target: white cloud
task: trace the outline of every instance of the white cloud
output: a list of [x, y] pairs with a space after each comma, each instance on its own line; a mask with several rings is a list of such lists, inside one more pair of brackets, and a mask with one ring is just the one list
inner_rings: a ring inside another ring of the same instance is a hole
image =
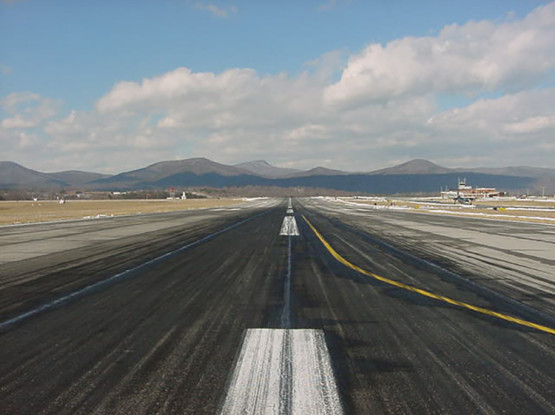
[[426, 125], [430, 133], [452, 148], [452, 158], [473, 157], [494, 166], [507, 165], [526, 165], [551, 166], [555, 149], [550, 144], [555, 136], [555, 88], [540, 90], [524, 91], [514, 94], [508, 94], [498, 98], [479, 100], [466, 107], [446, 111], [431, 118]]
[[30, 92], [22, 92], [18, 93], [12, 93], [0, 100], [0, 104], [2, 108], [10, 117], [2, 119], [1, 124], [2, 128], [11, 129], [25, 129], [34, 128], [38, 126], [46, 120], [52, 118], [57, 114], [60, 104], [59, 102], [48, 98], [41, 98], [38, 94]]
[[195, 10], [199, 10], [206, 11], [210, 13], [215, 17], [222, 18], [227, 18], [237, 13], [237, 9], [235, 6], [221, 7], [214, 4], [205, 3], [198, 1], [194, 5]]
[[[555, 133], [555, 89], [529, 89], [554, 71], [554, 4], [536, 10], [524, 19], [496, 24], [489, 22], [471, 22], [461, 26], [448, 26], [436, 37], [398, 39], [384, 46], [372, 45], [349, 59], [339, 82], [333, 83], [332, 78], [339, 65], [340, 52], [331, 52], [308, 64], [307, 71], [293, 77], [283, 74], [264, 76], [249, 68], [232, 68], [219, 73], [197, 72], [187, 68], [179, 68], [139, 82], [121, 81], [97, 101], [94, 110], [73, 112], [60, 119], [52, 119], [56, 102], [30, 92], [11, 94], [0, 101], [8, 117], [2, 121], [0, 148], [5, 158], [22, 161], [35, 160], [45, 165], [111, 172], [120, 172], [162, 160], [202, 156], [228, 164], [262, 158], [283, 166], [307, 168], [328, 163], [328, 167], [359, 171], [368, 171], [412, 158], [426, 158], [449, 163], [486, 164], [497, 166], [515, 164], [550, 165], [555, 158], [553, 140]], [[495, 99], [478, 99], [464, 107], [443, 111], [436, 106], [437, 91], [469, 95], [490, 90]], [[39, 168], [35, 163], [29, 162], [30, 167]]]
[[481, 99], [464, 108], [456, 108], [434, 116], [428, 120], [427, 124], [433, 128], [437, 128], [448, 131], [461, 131], [465, 134], [483, 132], [488, 133], [492, 137], [508, 140], [518, 139], [513, 135], [518, 134], [546, 133], [546, 131], [555, 127], [555, 88], [539, 90], [525, 91], [514, 94], [508, 94], [495, 99]]
[[505, 130], [510, 133], [521, 134], [536, 133], [548, 129], [554, 129], [555, 125], [555, 114], [548, 116], [533, 116], [517, 122], [507, 124], [505, 127]]
[[166, 108], [180, 101], [184, 101], [198, 104], [194, 101], [198, 98], [211, 102], [215, 99], [224, 100], [228, 97], [236, 100], [251, 82], [257, 82], [255, 71], [248, 69], [233, 69], [226, 71], [219, 75], [212, 73], [195, 73], [187, 68], [180, 68], [151, 79], [144, 79], [141, 83], [127, 82], [118, 83], [112, 90], [98, 102], [97, 107], [100, 112], [116, 110], [123, 108], [129, 109], [154, 108]]
[[24, 92], [12, 93], [0, 100], [0, 104], [5, 111], [11, 114], [17, 113], [17, 107], [21, 104], [31, 102], [35, 102], [40, 100], [40, 96], [38, 94], [26, 91], [28, 92]]
[[216, 129], [237, 128], [244, 125], [262, 127], [293, 122], [317, 111], [322, 87], [316, 80], [306, 75], [294, 79], [281, 75], [270, 77], [259, 77], [252, 69], [230, 69], [220, 74], [208, 73], [195, 73], [186, 68], [179, 68], [175, 70], [154, 78], [146, 79], [139, 83], [123, 82], [118, 84], [97, 103], [98, 113], [125, 113], [144, 114], [151, 113], [164, 114], [156, 126], [163, 129], [192, 129], [199, 128]]
[[328, 138], [328, 129], [325, 125], [311, 124], [307, 124], [293, 129], [285, 133], [284, 138], [286, 140], [298, 140], [317, 139], [321, 138], [322, 139]]
[[[104, 172], [119, 172], [164, 159], [173, 159], [172, 151], [179, 140], [172, 140], [160, 133], [155, 134], [152, 117], [133, 114], [129, 112], [108, 113], [73, 111], [66, 117], [61, 119], [48, 122], [44, 130], [49, 139], [44, 145], [47, 152], [57, 154], [55, 161], [57, 165], [66, 169], [74, 168]], [[56, 170], [51, 166], [49, 170]]]
[[443, 91], [470, 94], [501, 89], [516, 91], [541, 82], [555, 67], [555, 3], [535, 9], [525, 19], [497, 24], [488, 21], [470, 22], [460, 26], [456, 24], [445, 27], [437, 37], [408, 37], [391, 41], [385, 45], [372, 44], [350, 58], [339, 82], [328, 87], [325, 96], [328, 103], [332, 105], [351, 106], [403, 96]]

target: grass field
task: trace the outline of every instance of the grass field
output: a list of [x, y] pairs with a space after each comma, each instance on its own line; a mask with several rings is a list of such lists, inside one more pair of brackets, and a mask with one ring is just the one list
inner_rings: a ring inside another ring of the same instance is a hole
[[104, 217], [102, 216], [114, 216], [166, 212], [205, 208], [230, 206], [240, 204], [242, 199], [193, 199], [181, 200], [69, 200], [64, 204], [60, 204], [56, 201], [0, 201], [0, 224], [30, 223], [35, 222]]

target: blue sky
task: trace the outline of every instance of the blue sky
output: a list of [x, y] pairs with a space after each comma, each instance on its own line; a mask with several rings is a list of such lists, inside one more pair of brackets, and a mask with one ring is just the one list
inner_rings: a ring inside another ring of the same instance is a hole
[[[548, 138], [553, 129], [553, 61], [544, 57], [553, 52], [549, 24], [552, 6], [549, 2], [526, 0], [457, 1], [212, 1], [11, 1], [0, 2], [0, 94], [3, 120], [0, 147], [4, 157], [34, 168], [53, 171], [64, 167], [113, 172], [165, 159], [203, 156], [232, 164], [260, 157], [280, 165], [296, 167], [324, 166], [368, 170], [415, 157], [428, 158], [451, 166], [526, 164], [549, 166], [554, 154]], [[482, 122], [498, 123], [487, 130], [454, 118], [452, 111], [472, 113], [483, 100], [490, 104], [480, 114], [500, 108], [511, 114], [511, 120], [499, 120], [496, 114]], [[535, 26], [540, 28], [527, 40], [537, 46], [537, 66], [524, 54], [532, 48], [517, 46], [510, 56], [499, 50], [507, 41]], [[455, 62], [476, 66], [472, 77], [456, 72], [450, 80], [444, 72], [435, 73], [432, 65], [446, 67]], [[404, 67], [403, 58], [407, 68], [417, 64], [419, 73], [398, 72], [399, 85], [387, 84], [388, 64], [394, 73]], [[210, 115], [212, 122], [193, 123], [188, 117], [196, 100], [203, 103], [195, 119]], [[276, 116], [261, 123], [249, 103], [255, 102]], [[523, 156], [518, 146], [533, 142], [544, 155]], [[392, 117], [379, 126], [365, 124], [365, 119], [380, 120], [385, 105]], [[437, 50], [454, 44], [461, 53], [450, 51], [449, 61], [438, 57]], [[484, 155], [478, 144], [490, 149], [502, 146], [503, 158]], [[165, 79], [183, 90], [179, 96], [160, 87]], [[315, 108], [312, 112], [282, 107], [298, 101]], [[199, 74], [212, 74], [215, 83], [200, 80]], [[190, 94], [189, 81], [205, 86]], [[237, 94], [231, 102], [215, 109], [216, 104], [229, 99], [230, 94]], [[474, 33], [482, 50], [475, 52], [472, 45]], [[432, 50], [429, 68], [419, 67]], [[461, 154], [461, 142], [468, 142], [469, 151]], [[484, 46], [491, 38], [497, 39], [491, 50]], [[123, 86], [133, 82], [132, 97]], [[383, 75], [367, 78], [364, 70]], [[410, 118], [406, 125], [395, 120]]]
[[152, 1], [25, 1], [2, 3], [0, 35], [3, 40], [1, 62], [11, 69], [11, 73], [2, 77], [2, 94], [30, 90], [45, 96], [64, 100], [67, 109], [87, 109], [107, 90], [120, 80], [140, 80], [183, 66], [199, 71], [220, 72], [233, 67], [252, 68], [261, 74], [296, 73], [305, 69], [305, 64], [332, 50], [356, 52], [371, 42], [385, 42], [405, 36], [424, 36], [436, 32], [447, 24], [486, 19], [503, 19], [510, 11], [522, 17], [541, 2], [496, 0], [492, 1], [362, 1], [338, 2], [328, 10], [326, 1], [268, 1], [218, 2], [218, 7], [229, 12], [229, 17], [220, 17], [194, 6], [199, 2], [170, 0]]

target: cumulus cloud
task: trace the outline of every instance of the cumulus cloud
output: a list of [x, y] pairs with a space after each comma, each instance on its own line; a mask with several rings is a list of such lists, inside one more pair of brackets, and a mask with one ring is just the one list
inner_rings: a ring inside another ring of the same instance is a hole
[[458, 131], [466, 135], [474, 134], [487, 135], [492, 140], [520, 140], [519, 135], [526, 134], [530, 136], [536, 134], [548, 135], [552, 136], [555, 131], [555, 88], [525, 91], [514, 94], [510, 94], [494, 99], [481, 99], [464, 108], [456, 108], [436, 115], [428, 120], [427, 124], [432, 128], [450, 132]]
[[0, 101], [0, 104], [5, 111], [12, 114], [16, 112], [18, 106], [24, 103], [31, 102], [35, 102], [40, 100], [40, 96], [38, 94], [31, 92], [28, 91], [24, 92], [12, 93], [5, 97]]
[[37, 127], [44, 121], [55, 116], [59, 110], [60, 103], [54, 100], [47, 98], [41, 98], [38, 94], [30, 92], [21, 92], [17, 93], [13, 93], [0, 100], [1, 108], [10, 116], [1, 120], [1, 127], [8, 129], [25, 129]]
[[481, 99], [463, 108], [455, 108], [436, 115], [428, 120], [426, 127], [430, 133], [455, 150], [451, 153], [461, 153], [457, 156], [452, 154], [453, 159], [463, 154], [493, 165], [508, 165], [506, 164], [549, 166], [554, 155], [552, 145], [555, 134], [555, 88], [548, 89], [525, 91], [506, 95], [493, 99]]
[[463, 25], [454, 24], [446, 27], [436, 37], [408, 37], [392, 41], [384, 45], [372, 44], [350, 58], [340, 80], [326, 89], [325, 97], [328, 104], [348, 106], [389, 99], [395, 97], [435, 92], [450, 92], [470, 94], [501, 89], [513, 91], [537, 84], [555, 68], [555, 2], [536, 9], [523, 19], [496, 24], [490, 21], [470, 22]]
[[259, 77], [252, 69], [230, 69], [219, 74], [209, 73], [195, 73], [187, 68], [179, 68], [160, 76], [144, 80], [140, 83], [124, 82], [115, 85], [112, 90], [99, 101], [97, 107], [99, 113], [151, 113], [164, 114], [156, 126], [163, 129], [192, 129], [197, 128], [220, 129], [237, 128], [243, 126], [256, 126], [285, 125], [314, 112], [314, 107], [319, 106], [321, 87], [314, 79], [306, 75], [295, 78], [289, 78], [284, 75], [268, 77]]
[[215, 100], [234, 99], [240, 98], [241, 92], [249, 90], [248, 85], [257, 82], [255, 71], [248, 69], [232, 69], [217, 75], [213, 73], [195, 73], [187, 68], [180, 68], [151, 79], [144, 79], [141, 83], [129, 82], [118, 83], [111, 91], [98, 102], [97, 107], [99, 111], [103, 112], [121, 109], [138, 109], [142, 107], [155, 108], [166, 108], [180, 101], [194, 101], [197, 97], [211, 102]]
[[511, 133], [520, 134], [524, 134], [535, 133], [543, 131], [547, 129], [555, 130], [555, 115], [551, 115], [547, 116], [533, 116], [517, 122], [510, 123], [505, 126], [505, 131]]
[[[278, 165], [305, 168], [321, 165], [349, 170], [367, 171], [415, 158], [428, 158], [453, 167], [462, 162], [468, 166], [483, 164], [497, 165], [522, 164], [549, 165], [554, 157], [553, 137], [555, 133], [555, 89], [537, 86], [555, 69], [555, 4], [536, 9], [525, 18], [500, 23], [476, 22], [445, 27], [438, 36], [399, 39], [384, 45], [371, 45], [347, 59], [339, 81], [333, 81], [342, 57], [341, 52], [331, 52], [309, 63], [305, 72], [295, 76], [283, 74], [264, 76], [249, 68], [232, 68], [219, 73], [199, 72], [183, 67], [137, 82], [120, 82], [98, 100], [92, 111], [74, 111], [61, 118], [54, 117], [55, 102], [31, 92], [10, 94], [0, 102], [7, 117], [2, 121], [0, 148], [6, 157], [17, 160], [48, 156], [52, 163], [69, 168], [114, 172], [140, 167], [156, 161], [201, 156], [228, 163], [264, 158]], [[470, 95], [480, 93], [494, 98], [476, 98], [468, 106], [443, 110], [436, 105], [437, 93]]]

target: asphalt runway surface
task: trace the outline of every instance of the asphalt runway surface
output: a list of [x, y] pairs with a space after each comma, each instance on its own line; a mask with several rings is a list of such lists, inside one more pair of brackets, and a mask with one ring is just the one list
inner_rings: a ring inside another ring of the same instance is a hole
[[[0, 412], [7, 414], [159, 414], [269, 413], [422, 414], [555, 414], [555, 337], [554, 333], [555, 227], [389, 211], [315, 198], [293, 200], [291, 214], [286, 200], [256, 200], [240, 207], [0, 228]], [[289, 222], [283, 227], [285, 215], [293, 216], [297, 226]], [[447, 302], [448, 298], [476, 309]]]

